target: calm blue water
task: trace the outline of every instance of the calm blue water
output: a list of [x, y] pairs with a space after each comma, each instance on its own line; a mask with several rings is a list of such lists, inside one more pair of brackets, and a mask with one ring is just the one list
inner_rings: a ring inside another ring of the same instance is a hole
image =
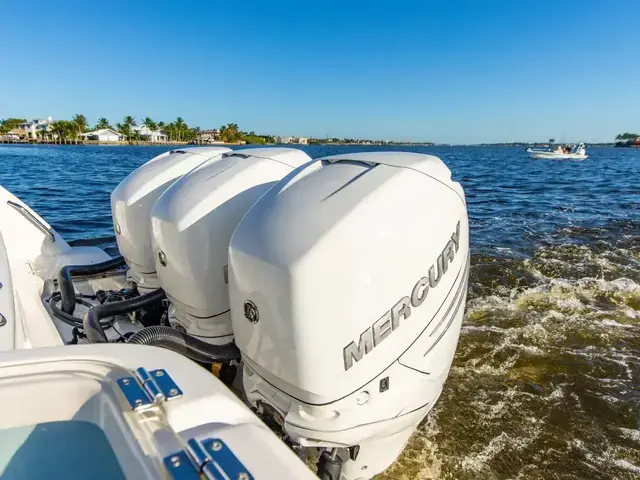
[[[410, 442], [401, 459], [383, 478], [526, 479], [553, 478], [640, 479], [640, 177], [640, 149], [589, 148], [590, 157], [584, 162], [532, 160], [519, 148], [461, 147], [421, 147], [400, 149], [428, 153], [442, 157], [466, 191], [471, 224], [472, 264], [466, 318], [454, 364], [439, 403]], [[32, 206], [68, 240], [103, 236], [102, 245], [114, 250], [109, 198], [112, 189], [132, 170], [168, 148], [159, 147], [41, 146], [0, 146], [0, 183]], [[345, 152], [383, 149], [379, 147], [303, 147], [313, 157]]]

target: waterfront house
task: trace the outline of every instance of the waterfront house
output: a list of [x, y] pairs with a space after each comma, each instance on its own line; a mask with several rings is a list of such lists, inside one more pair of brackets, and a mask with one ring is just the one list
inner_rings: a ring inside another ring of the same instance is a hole
[[104, 142], [117, 142], [122, 141], [126, 138], [124, 135], [110, 128], [100, 129], [95, 131], [84, 133], [81, 136], [86, 140]]
[[300, 137], [298, 140], [298, 144], [307, 145], [308, 143], [308, 138], [306, 137]]
[[18, 124], [18, 129], [21, 133], [20, 136], [25, 136], [31, 139], [36, 139], [39, 132], [44, 131], [50, 130], [50, 125], [53, 123], [51, 115], [45, 119], [36, 119]]
[[167, 142], [167, 135], [159, 130], [154, 130], [150, 129], [145, 125], [138, 126], [132, 127], [131, 131], [137, 132], [142, 140], [152, 142]]
[[215, 129], [209, 130], [204, 130], [199, 133], [198, 138], [198, 143], [203, 144], [207, 144], [222, 143], [220, 140], [220, 134], [219, 130]]

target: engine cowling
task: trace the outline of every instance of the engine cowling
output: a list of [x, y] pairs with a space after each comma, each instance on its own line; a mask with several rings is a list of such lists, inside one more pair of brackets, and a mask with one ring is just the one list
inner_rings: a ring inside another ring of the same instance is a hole
[[244, 384], [247, 397], [254, 405], [268, 404], [283, 416], [286, 433], [302, 446], [360, 447], [357, 462], [345, 457], [346, 478], [370, 477], [388, 467], [401, 451], [411, 433], [437, 400], [453, 359], [463, 318], [468, 274], [469, 248], [468, 222], [464, 192], [459, 184], [452, 181], [449, 169], [435, 156], [410, 153], [385, 152], [337, 155], [320, 159], [289, 174], [255, 203], [236, 228], [229, 247], [229, 286], [233, 332], [244, 361]]
[[174, 181], [205, 161], [214, 158], [219, 158], [222, 154], [232, 150], [225, 147], [192, 147], [173, 150], [164, 153], [143, 164], [126, 177], [114, 190], [111, 195], [111, 207], [118, 248], [129, 268], [129, 276], [142, 289], [153, 289], [158, 288], [154, 257], [151, 246], [151, 238], [149, 220], [151, 209], [160, 196]]
[[154, 206], [151, 217], [155, 269], [158, 273], [159, 281], [171, 302], [169, 317], [173, 326], [211, 343], [228, 343], [232, 334], [229, 309], [227, 264], [229, 240], [237, 224], [253, 204], [274, 184], [297, 167], [312, 160], [305, 152], [290, 148], [253, 148], [226, 153], [221, 158], [204, 163], [178, 180], [166, 190]]

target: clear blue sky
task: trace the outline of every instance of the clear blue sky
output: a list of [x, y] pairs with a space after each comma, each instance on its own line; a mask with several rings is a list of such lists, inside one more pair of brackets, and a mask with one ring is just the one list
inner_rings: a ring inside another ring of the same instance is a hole
[[611, 141], [617, 132], [640, 130], [640, 4], [634, 0], [519, 1], [333, 1], [134, 1], [65, 2], [5, 1], [0, 4], [0, 116], [69, 118], [75, 113], [84, 113], [92, 124], [103, 115], [115, 124], [125, 115], [168, 122], [181, 115], [189, 125], [210, 128], [233, 121], [245, 130], [283, 135], [405, 139], [463, 143], [522, 140]]

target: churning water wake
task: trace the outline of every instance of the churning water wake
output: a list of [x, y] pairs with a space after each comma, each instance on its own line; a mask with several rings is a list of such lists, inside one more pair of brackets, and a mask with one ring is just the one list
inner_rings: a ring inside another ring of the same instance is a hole
[[550, 241], [541, 241], [529, 259], [512, 259], [481, 255], [473, 256], [467, 315], [451, 374], [438, 404], [410, 442], [400, 461], [381, 478], [529, 479], [640, 478], [640, 222], [613, 222], [605, 228], [565, 228], [555, 233]]
[[[530, 161], [522, 150], [510, 148], [416, 148], [408, 150], [440, 155], [466, 190], [471, 228], [472, 265], [466, 318], [450, 376], [435, 408], [413, 436], [398, 463], [380, 477], [386, 479], [640, 479], [640, 179], [640, 150], [592, 148], [585, 162]], [[99, 245], [116, 254], [109, 205], [109, 193], [129, 172], [167, 147], [0, 147], [0, 183], [31, 205], [67, 239]], [[303, 148], [313, 157], [373, 148], [311, 146]]]

